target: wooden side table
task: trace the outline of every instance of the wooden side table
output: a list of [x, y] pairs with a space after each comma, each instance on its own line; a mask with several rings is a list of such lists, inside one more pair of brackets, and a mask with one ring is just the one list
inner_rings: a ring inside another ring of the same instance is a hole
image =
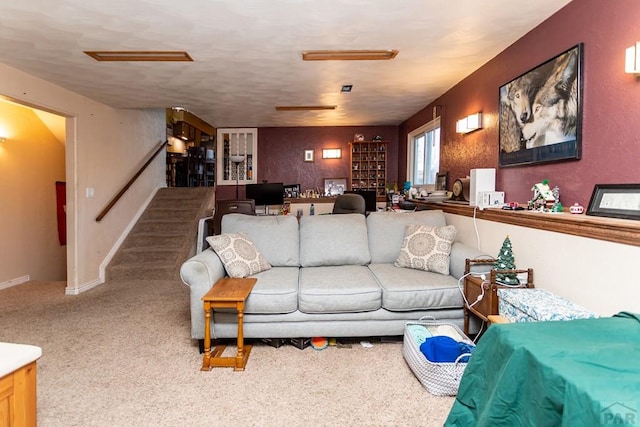
[[[524, 270], [495, 270], [485, 273], [485, 279], [474, 275], [469, 275], [464, 278], [464, 295], [466, 300], [464, 304], [464, 334], [469, 335], [469, 317], [470, 313], [476, 316], [486, 322], [490, 322], [490, 316], [499, 315], [497, 290], [500, 288], [513, 288], [517, 287], [528, 288], [533, 288], [533, 269], [528, 269]], [[496, 278], [498, 273], [527, 273], [527, 282], [518, 286], [507, 286], [496, 283]], [[472, 260], [466, 259], [465, 274], [470, 272], [471, 266], [476, 265], [486, 265], [493, 264], [496, 260]]]
[[[203, 297], [205, 316], [204, 353], [201, 371], [209, 371], [213, 367], [233, 367], [235, 371], [244, 371], [252, 346], [244, 346], [243, 326], [244, 306], [246, 300], [258, 279], [253, 278], [233, 278], [225, 277], [217, 282]], [[229, 356], [223, 357], [222, 354], [227, 345], [218, 345], [211, 350], [211, 333], [210, 328], [211, 314], [212, 308], [233, 308], [237, 310], [238, 321], [237, 352], [236, 356]]]

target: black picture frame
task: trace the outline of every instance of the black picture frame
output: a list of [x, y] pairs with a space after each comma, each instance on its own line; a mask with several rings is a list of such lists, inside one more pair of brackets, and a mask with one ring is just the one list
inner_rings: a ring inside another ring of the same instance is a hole
[[551, 162], [581, 159], [583, 79], [583, 44], [580, 43], [505, 84], [499, 88], [500, 115], [499, 120], [499, 166], [504, 167], [528, 165]]
[[596, 184], [593, 191], [586, 214], [588, 215], [606, 217], [640, 220], [640, 183], [638, 184]]
[[284, 197], [287, 198], [295, 198], [299, 197], [301, 193], [300, 190], [300, 184], [287, 184], [285, 185], [284, 186]]
[[447, 172], [441, 173], [436, 173], [435, 185], [435, 189], [436, 191], [447, 190], [448, 182], [448, 170]]

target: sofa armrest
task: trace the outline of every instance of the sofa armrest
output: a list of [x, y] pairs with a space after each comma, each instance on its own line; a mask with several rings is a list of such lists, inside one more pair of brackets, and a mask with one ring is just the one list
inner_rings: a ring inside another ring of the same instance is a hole
[[[487, 255], [476, 248], [459, 242], [453, 242], [450, 258], [450, 274], [459, 280], [464, 275], [466, 259], [475, 259], [479, 257], [487, 257]], [[487, 267], [482, 269], [482, 272], [489, 272], [492, 266], [485, 266]]]
[[204, 312], [202, 298], [217, 281], [227, 275], [224, 267], [216, 253], [210, 247], [202, 252], [194, 256], [183, 263], [180, 270], [180, 276], [182, 280], [190, 289], [191, 334], [192, 338], [197, 339], [204, 339]]

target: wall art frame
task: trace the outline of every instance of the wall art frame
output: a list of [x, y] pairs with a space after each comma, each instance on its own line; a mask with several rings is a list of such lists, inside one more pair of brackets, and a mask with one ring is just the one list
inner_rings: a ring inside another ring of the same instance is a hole
[[593, 191], [586, 214], [594, 216], [640, 220], [640, 184], [596, 184]]
[[530, 70], [500, 87], [499, 92], [499, 167], [518, 166], [581, 159], [582, 125], [583, 74], [583, 44], [580, 43]]
[[304, 152], [304, 162], [313, 162], [314, 160], [314, 150], [312, 149], [305, 149]]

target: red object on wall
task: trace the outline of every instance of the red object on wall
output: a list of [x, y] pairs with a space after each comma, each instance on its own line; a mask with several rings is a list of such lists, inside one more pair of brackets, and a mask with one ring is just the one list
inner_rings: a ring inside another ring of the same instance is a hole
[[58, 236], [61, 247], [62, 246], [66, 245], [66, 183], [58, 181], [55, 183], [56, 189], [56, 210], [57, 220]]

